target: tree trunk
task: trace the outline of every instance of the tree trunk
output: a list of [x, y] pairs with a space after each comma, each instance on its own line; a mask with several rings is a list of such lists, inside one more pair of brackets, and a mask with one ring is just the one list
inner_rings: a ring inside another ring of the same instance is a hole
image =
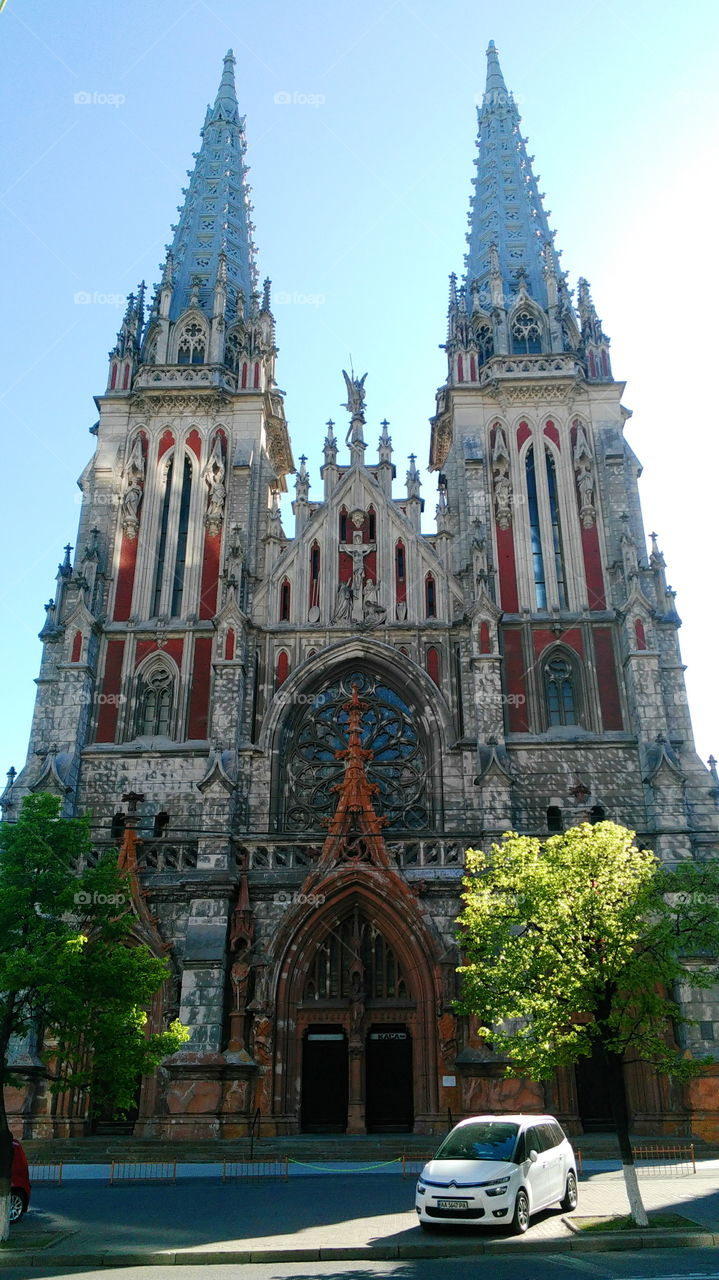
[[640, 1227], [648, 1227], [648, 1218], [641, 1198], [632, 1148], [629, 1133], [629, 1119], [622, 1056], [606, 1051], [604, 1052], [607, 1072], [607, 1083], [621, 1156], [623, 1172], [631, 1216], [635, 1224]]

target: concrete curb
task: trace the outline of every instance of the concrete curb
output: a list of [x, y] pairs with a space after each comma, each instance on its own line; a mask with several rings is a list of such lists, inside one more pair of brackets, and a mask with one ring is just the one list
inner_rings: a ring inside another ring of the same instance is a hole
[[91, 1253], [62, 1253], [46, 1250], [39, 1253], [0, 1250], [0, 1263], [7, 1266], [41, 1267], [104, 1267], [192, 1265], [325, 1261], [421, 1259], [510, 1254], [552, 1255], [558, 1253], [607, 1252], [665, 1248], [671, 1249], [719, 1247], [719, 1234], [708, 1232], [687, 1232], [657, 1231], [652, 1233], [630, 1232], [553, 1240], [497, 1241], [455, 1241], [392, 1245], [329, 1247], [206, 1250], [194, 1249], [171, 1251], [134, 1250]]

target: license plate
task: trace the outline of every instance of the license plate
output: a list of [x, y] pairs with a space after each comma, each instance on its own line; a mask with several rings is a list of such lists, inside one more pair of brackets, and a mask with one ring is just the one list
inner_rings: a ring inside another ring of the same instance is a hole
[[469, 1200], [451, 1199], [439, 1199], [437, 1202], [437, 1207], [441, 1209], [450, 1210], [454, 1209], [461, 1210], [467, 1209], [469, 1206]]

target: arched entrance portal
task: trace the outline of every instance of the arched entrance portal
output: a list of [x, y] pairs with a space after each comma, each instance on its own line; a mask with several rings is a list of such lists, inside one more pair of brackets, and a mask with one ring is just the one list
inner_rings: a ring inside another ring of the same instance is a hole
[[[277, 1045], [275, 1114], [285, 1113], [289, 1126], [306, 1132], [410, 1132], [437, 1109], [435, 986], [431, 966], [432, 947], [418, 912], [416, 920], [405, 918], [372, 886], [347, 886], [339, 901], [325, 905], [320, 919], [306, 919], [288, 947], [277, 993]], [[376, 888], [386, 887], [379, 876]], [[368, 880], [376, 878], [365, 868]]]

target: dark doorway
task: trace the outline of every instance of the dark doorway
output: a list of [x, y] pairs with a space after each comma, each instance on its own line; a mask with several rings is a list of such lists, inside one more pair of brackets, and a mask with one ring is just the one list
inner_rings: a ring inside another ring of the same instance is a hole
[[303, 1132], [345, 1132], [347, 1124], [348, 1086], [348, 1056], [346, 1035], [341, 1027], [327, 1026], [306, 1031], [303, 1046], [302, 1087], [302, 1108], [301, 1122]]
[[579, 1059], [575, 1066], [575, 1075], [577, 1094], [578, 1111], [585, 1132], [601, 1132], [613, 1129], [614, 1124], [610, 1099], [606, 1083], [606, 1072], [600, 1055], [596, 1051], [592, 1056]]
[[412, 1130], [413, 1118], [412, 1041], [405, 1025], [371, 1027], [367, 1038], [366, 1057], [366, 1127], [369, 1132], [407, 1132]]

